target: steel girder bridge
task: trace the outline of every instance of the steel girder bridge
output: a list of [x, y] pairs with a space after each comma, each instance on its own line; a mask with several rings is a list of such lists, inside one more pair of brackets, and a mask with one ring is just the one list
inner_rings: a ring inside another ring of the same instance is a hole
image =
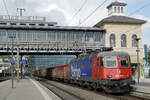
[[105, 50], [110, 49], [105, 47], [105, 31], [104, 29], [89, 27], [81, 27], [61, 26], [45, 26], [38, 24], [39, 25], [33, 24], [20, 24], [16, 23], [10, 24], [5, 24], [0, 22], [0, 54], [3, 55], [8, 55], [13, 51], [14, 54], [16, 54], [18, 49], [20, 55], [24, 55], [41, 54], [77, 54], [89, 51], [96, 50]]

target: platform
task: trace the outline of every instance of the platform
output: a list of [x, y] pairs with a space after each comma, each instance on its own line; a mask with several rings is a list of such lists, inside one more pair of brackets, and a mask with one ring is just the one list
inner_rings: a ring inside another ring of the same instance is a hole
[[140, 79], [139, 81], [139, 85], [137, 82], [137, 78], [136, 80], [136, 84], [133, 86], [137, 89], [135, 90], [138, 91], [143, 92], [150, 93], [150, 78], [146, 78], [148, 79]]
[[24, 79], [21, 79], [18, 83], [16, 79], [14, 82], [14, 88], [12, 88], [11, 82], [13, 81], [9, 80], [3, 82], [0, 82], [0, 100], [61, 100], [60, 98], [56, 96], [56, 95], [46, 88], [40, 84], [40, 83], [33, 79], [28, 78]]

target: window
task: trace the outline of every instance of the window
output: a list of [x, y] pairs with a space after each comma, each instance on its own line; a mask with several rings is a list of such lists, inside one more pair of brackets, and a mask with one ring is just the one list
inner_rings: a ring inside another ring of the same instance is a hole
[[39, 26], [45, 26], [45, 24], [39, 24]]
[[93, 33], [91, 32], [87, 32], [85, 35], [85, 41], [93, 42]]
[[117, 10], [116, 7], [114, 7], [114, 11], [116, 14]]
[[99, 32], [94, 32], [94, 41], [98, 42], [101, 41], [102, 41], [103, 35], [103, 33]]
[[[35, 40], [35, 37], [37, 36], [37, 39], [38, 41], [46, 41], [46, 37], [48, 36], [46, 35], [46, 31], [35, 31], [34, 33], [32, 33], [33, 34], [33, 40]], [[37, 35], [36, 35], [37, 34]]]
[[67, 40], [70, 41], [74, 41], [75, 38], [74, 33], [75, 32], [69, 31], [67, 33]]
[[117, 58], [115, 57], [105, 57], [104, 60], [104, 67], [113, 68], [117, 66]]
[[121, 36], [121, 47], [127, 47], [126, 42], [126, 35], [124, 34], [122, 35]]
[[56, 31], [48, 31], [48, 40], [51, 41], [55, 41], [56, 39]]
[[76, 32], [76, 41], [82, 41], [83, 36], [83, 32], [79, 31], [81, 32]]
[[120, 57], [120, 63], [121, 67], [129, 67], [130, 61], [128, 57]]
[[26, 41], [27, 37], [26, 39], [26, 35], [27, 31], [21, 30], [19, 30], [19, 32], [18, 37], [19, 41]]
[[[17, 41], [16, 37], [17, 37], [16, 33], [18, 32], [15, 30], [8, 30], [8, 40], [11, 41]], [[10, 37], [11, 37], [11, 38], [10, 39]]]
[[123, 7], [121, 7], [121, 13], [123, 13]]
[[120, 7], [118, 7], [118, 13], [120, 13]]
[[26, 23], [20, 23], [20, 25], [26, 25]]
[[10, 25], [16, 25], [16, 23], [10, 23]]
[[100, 57], [101, 65], [101, 67], [104, 67], [104, 63], [103, 62], [104, 58], [102, 57]]
[[37, 24], [28, 24], [31, 26], [35, 26]]
[[57, 40], [60, 41], [61, 41], [61, 33], [59, 31], [57, 34]]
[[61, 31], [60, 31], [58, 32], [57, 33], [57, 40], [60, 41], [65, 41], [66, 37], [65, 39], [65, 32]]
[[99, 65], [99, 58], [97, 58], [97, 65], [99, 68], [100, 63]]
[[137, 47], [137, 40], [136, 42], [137, 35], [133, 34], [135, 35], [132, 35], [132, 47]]
[[5, 41], [6, 42], [7, 41], [6, 36], [6, 30], [0, 30], [0, 41]]
[[0, 22], [0, 25], [7, 25], [7, 23]]
[[110, 36], [110, 47], [115, 47], [116, 45], [115, 36], [116, 35], [112, 34]]

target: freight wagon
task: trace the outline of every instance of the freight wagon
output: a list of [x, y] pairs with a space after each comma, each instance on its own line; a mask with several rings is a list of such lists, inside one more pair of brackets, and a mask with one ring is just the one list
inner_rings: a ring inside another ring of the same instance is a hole
[[132, 80], [132, 74], [131, 69], [130, 58], [129, 54], [125, 52], [95, 52], [88, 54], [79, 56], [78, 58], [72, 59], [70, 63], [65, 65], [55, 67], [46, 69], [46, 74], [41, 75], [41, 73], [43, 72], [39, 71], [38, 72], [39, 75], [36, 76], [40, 76], [50, 78], [56, 80], [61, 80], [76, 84], [80, 85], [81, 86], [86, 86], [90, 88], [97, 89], [102, 89], [106, 92], [111, 93], [120, 93], [129, 92], [131, 89], [131, 84], [135, 84], [135, 82], [136, 81]]

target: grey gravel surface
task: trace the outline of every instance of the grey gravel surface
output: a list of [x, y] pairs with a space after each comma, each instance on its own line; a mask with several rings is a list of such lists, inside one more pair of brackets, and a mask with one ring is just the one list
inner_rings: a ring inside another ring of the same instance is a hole
[[105, 96], [107, 95], [104, 96], [97, 93], [93, 93], [95, 92], [88, 90], [90, 91], [82, 89], [77, 87], [69, 86], [71, 85], [64, 84], [54, 81], [47, 81], [48, 83], [55, 86], [60, 88], [73, 94], [74, 95], [79, 96], [77, 97], [81, 97], [85, 100], [116, 100], [116, 99], [109, 97]]

